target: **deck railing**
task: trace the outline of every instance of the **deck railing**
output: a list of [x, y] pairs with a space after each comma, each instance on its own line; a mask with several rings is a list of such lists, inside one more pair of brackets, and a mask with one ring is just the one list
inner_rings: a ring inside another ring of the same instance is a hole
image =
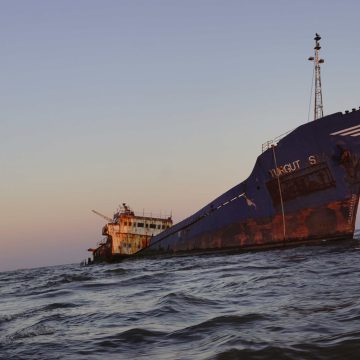
[[264, 152], [273, 146], [276, 146], [279, 141], [292, 131], [292, 130], [288, 131], [287, 132], [280, 135], [262, 144], [262, 152]]

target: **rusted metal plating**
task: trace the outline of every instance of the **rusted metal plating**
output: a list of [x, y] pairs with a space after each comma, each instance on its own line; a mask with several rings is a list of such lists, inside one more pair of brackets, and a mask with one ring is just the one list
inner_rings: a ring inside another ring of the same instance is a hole
[[98, 246], [96, 249], [88, 249], [93, 252], [94, 261], [112, 261], [113, 257], [124, 255], [132, 255], [144, 248], [148, 246], [152, 237], [169, 228], [172, 226], [172, 221], [171, 217], [162, 218], [158, 217], [137, 216], [125, 203], [124, 209], [114, 214], [113, 220], [105, 225], [102, 230], [102, 234], [106, 237], [106, 241]]

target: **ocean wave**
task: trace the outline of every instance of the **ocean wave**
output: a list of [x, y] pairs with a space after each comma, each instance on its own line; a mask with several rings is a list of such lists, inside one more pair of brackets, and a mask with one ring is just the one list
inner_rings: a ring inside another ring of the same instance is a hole
[[129, 273], [129, 270], [124, 268], [116, 268], [114, 269], [107, 269], [103, 272], [106, 274], [117, 275], [121, 275]]
[[42, 323], [38, 323], [22, 329], [17, 331], [8, 337], [9, 339], [13, 341], [21, 339], [32, 338], [43, 335], [51, 335], [55, 333], [55, 329], [48, 325], [46, 325]]
[[66, 360], [131, 359], [194, 360], [239, 359], [343, 360], [358, 359], [360, 352], [360, 305], [356, 296], [360, 291], [358, 260], [359, 252], [339, 246], [335, 249], [323, 247], [303, 247], [274, 251], [228, 255], [149, 259], [82, 268], [73, 265], [20, 271], [9, 274], [11, 281], [2, 282], [0, 308], [0, 355], [9, 359], [44, 360], [48, 358]]
[[[233, 348], [222, 351], [213, 356], [208, 357], [207, 360], [270, 360], [288, 360], [305, 359], [296, 355], [300, 352], [287, 349], [274, 347], [268, 347], [259, 350], [253, 349], [241, 349]], [[316, 359], [315, 356], [312, 360]]]
[[105, 339], [101, 339], [95, 342], [97, 346], [106, 347], [119, 347], [119, 344], [125, 343], [132, 346], [134, 345], [139, 346], [143, 344], [149, 344], [154, 343], [158, 341], [160, 337], [167, 335], [164, 332], [147, 330], [142, 328], [132, 328], [119, 333], [112, 336], [106, 337]]
[[93, 280], [93, 276], [89, 275], [81, 274], [74, 274], [70, 273], [60, 274], [51, 274], [47, 273], [46, 275], [40, 276], [30, 281], [26, 278], [17, 280], [13, 286], [8, 288], [7, 296], [13, 296], [21, 298], [25, 296], [34, 295], [41, 295], [45, 293], [48, 293], [59, 290], [69, 284], [76, 283], [82, 284], [81, 283]]
[[270, 320], [268, 316], [256, 313], [248, 313], [250, 314], [238, 315], [225, 315], [212, 318], [195, 325], [189, 326], [174, 332], [170, 335], [173, 338], [179, 339], [180, 338], [190, 338], [194, 336], [200, 336], [202, 337], [209, 333], [214, 333], [222, 328], [231, 329], [239, 329], [245, 325], [250, 326], [251, 323], [260, 322], [266, 320]]
[[[67, 296], [70, 296], [74, 291], [71, 289], [59, 289], [53, 288], [55, 289], [49, 288], [51, 289], [45, 288], [41, 288], [43, 289], [32, 290], [34, 291], [28, 291], [27, 296], [34, 298], [32, 299], [51, 298], [59, 298]], [[19, 296], [23, 298], [24, 296], [25, 295], [20, 296], [21, 295], [17, 295]]]
[[45, 306], [39, 309], [39, 311], [51, 311], [59, 309], [65, 309], [74, 308], [79, 306], [78, 304], [62, 302], [57, 302], [59, 303], [52, 303]]
[[43, 317], [50, 312], [54, 312], [63, 309], [68, 310], [66, 309], [74, 308], [80, 305], [72, 303], [58, 302], [60, 303], [53, 303], [38, 307], [32, 308], [26, 310], [11, 314], [4, 315], [0, 315], [0, 325], [3, 323], [7, 323], [15, 320], [22, 319], [26, 319], [34, 317], [39, 315]]
[[81, 275], [75, 274], [65, 274], [60, 276], [53, 279], [48, 280], [43, 287], [48, 288], [55, 287], [59, 285], [72, 283], [75, 282], [81, 282], [93, 280], [92, 276], [80, 274]]
[[16, 315], [0, 315], [0, 325], [4, 323], [10, 322], [11, 321], [16, 318]]
[[162, 305], [169, 305], [185, 307], [192, 306], [199, 306], [203, 307], [210, 306], [216, 306], [218, 303], [218, 301], [210, 299], [203, 297], [193, 295], [188, 293], [178, 292], [173, 292], [168, 294], [167, 294], [159, 299], [158, 303]]
[[300, 344], [291, 346], [269, 346], [257, 348], [232, 348], [221, 351], [207, 358], [206, 360], [275, 360], [352, 360], [356, 360], [359, 358], [360, 350], [360, 344], [358, 340], [352, 339], [354, 340], [346, 340], [334, 345], [323, 346], [315, 344]]
[[121, 285], [124, 286], [133, 286], [146, 285], [150, 284], [152, 285], [163, 284], [164, 279], [168, 278], [172, 276], [172, 274], [167, 272], [154, 272], [150, 274], [143, 273], [143, 274], [133, 276], [128, 278], [121, 281]]

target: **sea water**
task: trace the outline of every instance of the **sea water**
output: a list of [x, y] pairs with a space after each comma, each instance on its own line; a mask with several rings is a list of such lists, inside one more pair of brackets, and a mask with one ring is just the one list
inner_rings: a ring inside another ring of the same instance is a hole
[[358, 241], [245, 253], [139, 259], [130, 259], [117, 264], [81, 267], [77, 264], [4, 272], [0, 273], [0, 359], [85, 359], [195, 359], [360, 359], [360, 245]]

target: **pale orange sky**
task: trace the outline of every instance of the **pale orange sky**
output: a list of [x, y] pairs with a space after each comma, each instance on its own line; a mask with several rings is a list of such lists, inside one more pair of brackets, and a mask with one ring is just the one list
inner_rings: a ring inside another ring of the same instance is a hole
[[248, 176], [261, 150], [261, 144], [307, 121], [312, 68], [306, 59], [312, 54], [314, 32], [322, 34], [324, 106], [326, 115], [359, 106], [360, 51], [357, 45], [359, 3], [355, 1], [249, 1], [105, 1], [55, 1], [30, 0], [22, 2], [4, 1], [0, 15], [2, 54], [1, 59], [0, 182], [0, 270], [78, 262], [88, 256], [86, 250], [100, 240], [103, 221], [89, 211], [95, 209], [110, 216], [120, 203], [127, 202], [136, 210], [153, 212], [172, 211], [175, 221], [181, 220]]

